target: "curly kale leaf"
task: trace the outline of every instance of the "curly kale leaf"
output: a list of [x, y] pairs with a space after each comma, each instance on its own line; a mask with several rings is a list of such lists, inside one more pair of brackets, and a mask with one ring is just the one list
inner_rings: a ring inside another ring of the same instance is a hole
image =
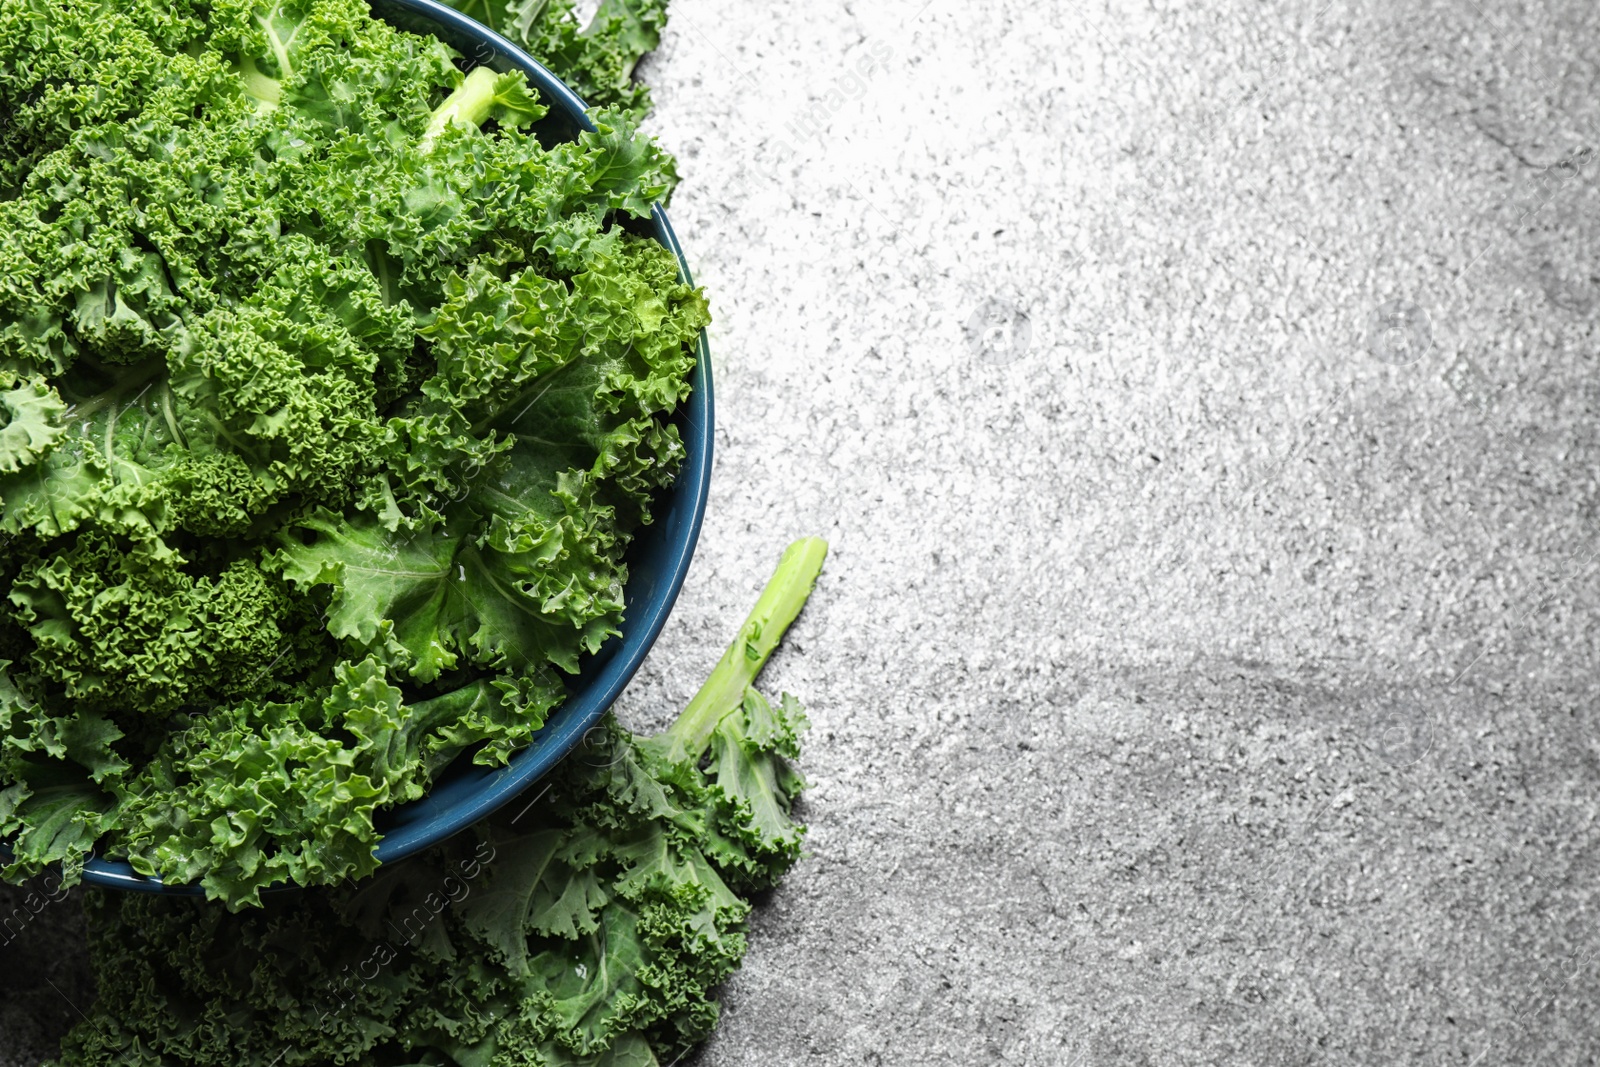
[[616, 108], [641, 117], [652, 107], [648, 88], [633, 78], [637, 62], [656, 48], [667, 19], [666, 0], [602, 0], [587, 26], [577, 21], [575, 0], [446, 0], [452, 6], [507, 37], [542, 62], [591, 106]]
[[[684, 453], [675, 429], [659, 419], [682, 399], [692, 361], [685, 346], [707, 319], [700, 296], [662, 270], [660, 246], [640, 242], [623, 246], [619, 261], [642, 268], [611, 271], [606, 260], [562, 286], [524, 271], [505, 282], [484, 268], [452, 282], [446, 303], [425, 333], [434, 339], [439, 373], [422, 384], [418, 416], [390, 423], [399, 432], [454, 419], [477, 423], [457, 432], [478, 438], [493, 433], [512, 447], [486, 458], [476, 482], [432, 529], [386, 529], [379, 517], [355, 526], [318, 515], [303, 524], [319, 536], [308, 543], [286, 534], [276, 559], [285, 576], [301, 588], [332, 587], [331, 632], [425, 680], [466, 662], [495, 667], [545, 659], [571, 672], [615, 630], [622, 611], [624, 530], [649, 519], [650, 493], [668, 484]], [[430, 507], [439, 487], [414, 448], [385, 483], [388, 496]]]
[[385, 868], [364, 883], [267, 901], [263, 908], [233, 915], [185, 901], [129, 893], [89, 897], [91, 955], [101, 998], [66, 1040], [57, 1067], [171, 1067], [425, 1064], [434, 1067], [652, 1067], [675, 1062], [710, 1033], [718, 1020], [717, 988], [738, 966], [746, 950], [752, 893], [772, 886], [793, 864], [803, 829], [789, 809], [801, 783], [793, 765], [805, 719], [791, 696], [772, 706], [749, 686], [806, 599], [823, 559], [823, 543], [810, 539], [791, 547], [735, 642], [700, 692], [665, 735], [637, 738], [607, 716], [555, 770], [537, 797], [414, 859]]
[[9, 595], [13, 618], [34, 637], [35, 647], [29, 663], [36, 674], [78, 707], [161, 716], [189, 704], [240, 697], [262, 688], [261, 679], [281, 657], [296, 606], [276, 582], [247, 560], [235, 560], [214, 577], [193, 578], [182, 569], [183, 557], [156, 539], [124, 547], [97, 530], [79, 537], [70, 549], [31, 560], [13, 581]]
[[40, 374], [22, 375], [8, 371], [0, 371], [0, 408], [4, 409], [4, 424], [0, 426], [0, 472], [15, 473], [36, 462], [66, 435], [65, 417], [67, 407], [54, 388]]

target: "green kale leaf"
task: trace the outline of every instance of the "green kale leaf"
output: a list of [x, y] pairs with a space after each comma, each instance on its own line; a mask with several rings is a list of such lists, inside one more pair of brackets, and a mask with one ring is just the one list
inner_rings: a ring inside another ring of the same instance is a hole
[[[517, 802], [468, 833], [357, 884], [266, 899], [262, 908], [231, 914], [192, 900], [113, 892], [88, 896], [92, 958], [101, 998], [66, 1040], [56, 1067], [232, 1067], [323, 1065], [465, 1067], [654, 1067], [675, 1062], [710, 1033], [718, 1018], [717, 988], [738, 966], [746, 949], [752, 894], [775, 885], [796, 860], [803, 829], [791, 809], [802, 783], [793, 766], [805, 721], [792, 696], [771, 705], [750, 686], [808, 596], [826, 553], [822, 542], [812, 538], [792, 545], [736, 640], [690, 705], [665, 734], [641, 739], [607, 716], [526, 803]], [[349, 707], [397, 706], [367, 674], [344, 679]]]

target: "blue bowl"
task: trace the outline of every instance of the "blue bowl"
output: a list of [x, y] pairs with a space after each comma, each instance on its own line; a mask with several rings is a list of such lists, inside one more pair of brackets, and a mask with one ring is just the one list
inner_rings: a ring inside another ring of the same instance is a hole
[[[393, 862], [430, 846], [484, 818], [522, 793], [570, 752], [613, 703], [640, 666], [660, 632], [679, 593], [696, 545], [708, 496], [713, 440], [712, 380], [708, 346], [702, 332], [690, 397], [675, 417], [688, 452], [669, 496], [656, 510], [655, 523], [641, 529], [628, 555], [629, 572], [622, 632], [585, 663], [579, 675], [569, 683], [569, 696], [527, 746], [513, 755], [506, 767], [489, 769], [460, 762], [442, 776], [427, 797], [384, 813], [378, 861]], [[371, 0], [373, 14], [402, 30], [441, 38], [473, 63], [501, 72], [521, 70], [551, 110], [535, 131], [545, 141], [569, 139], [594, 128], [582, 100], [542, 65], [495, 32], [434, 0]], [[158, 893], [199, 895], [199, 886], [169, 884], [137, 874], [126, 861], [97, 858], [87, 862], [82, 880], [93, 885]], [[660, 205], [644, 230], [676, 255], [684, 282], [693, 282], [682, 249]]]

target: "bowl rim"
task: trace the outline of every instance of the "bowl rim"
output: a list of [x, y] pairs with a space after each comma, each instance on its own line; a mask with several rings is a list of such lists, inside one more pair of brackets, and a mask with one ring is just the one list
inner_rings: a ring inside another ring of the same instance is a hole
[[[653, 587], [643, 602], [628, 603], [620, 634], [589, 660], [543, 728], [502, 767], [466, 769], [447, 789], [383, 812], [399, 824], [381, 836], [375, 853], [380, 865], [400, 860], [464, 830], [518, 797], [576, 747], [616, 700], [643, 662], [670, 615], [692, 561], [708, 499], [714, 437], [711, 364], [706, 332], [700, 331], [689, 397], [675, 413], [687, 452], [662, 508], [645, 532], [660, 530], [660, 542], [652, 546]], [[373, 16], [412, 33], [432, 33], [477, 64], [502, 72], [519, 69], [551, 108], [551, 115], [584, 132], [596, 126], [584, 101], [543, 65], [500, 34], [436, 0], [371, 0]], [[203, 888], [197, 883], [169, 883], [136, 873], [127, 860], [93, 857], [85, 863], [81, 881], [94, 886], [173, 895], [202, 896]], [[654, 204], [649, 231], [675, 256], [683, 283], [694, 284], [686, 257], [662, 206]], [[629, 591], [638, 588], [637, 560], [630, 558]], [[263, 893], [291, 891], [302, 887], [280, 882]], [[628, 552], [633, 558], [645, 539], [637, 534]]]

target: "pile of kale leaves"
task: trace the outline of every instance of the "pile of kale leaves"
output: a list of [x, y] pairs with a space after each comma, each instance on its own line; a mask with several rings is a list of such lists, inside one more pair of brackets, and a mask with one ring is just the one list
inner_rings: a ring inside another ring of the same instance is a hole
[[634, 129], [647, 98], [630, 74], [665, 20], [657, 0], [608, 0], [583, 28], [562, 0], [473, 6], [593, 97], [598, 131], [546, 145], [533, 128], [547, 109], [520, 74], [500, 74], [373, 17], [363, 0], [0, 0], [0, 829], [13, 881], [57, 865], [71, 883], [91, 853], [124, 857], [142, 874], [189, 883], [238, 908], [273, 883], [332, 884], [373, 873], [380, 812], [424, 795], [440, 770], [459, 757], [497, 766], [532, 737], [566, 693], [564, 678], [618, 630], [627, 578], [625, 553], [685, 455], [672, 415], [686, 397], [707, 305], [663, 246], [629, 230], [674, 183], [673, 161]]

